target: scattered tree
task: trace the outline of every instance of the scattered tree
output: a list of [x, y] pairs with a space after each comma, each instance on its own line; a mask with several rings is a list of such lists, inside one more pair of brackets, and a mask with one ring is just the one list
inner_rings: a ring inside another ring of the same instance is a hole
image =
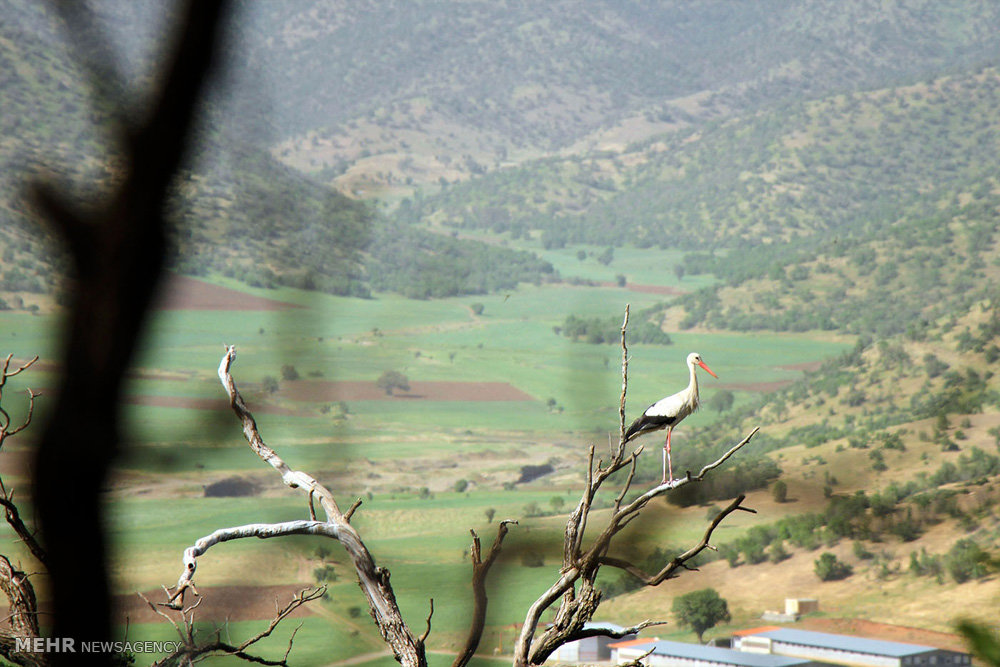
[[787, 500], [787, 485], [784, 481], [779, 479], [772, 486], [771, 490], [773, 499], [778, 503], [785, 503]]
[[388, 370], [383, 372], [381, 376], [376, 381], [376, 386], [384, 391], [388, 395], [393, 395], [394, 390], [398, 389], [402, 391], [409, 391], [410, 387], [408, 379], [405, 375], [397, 371]]
[[721, 389], [713, 393], [712, 397], [709, 400], [709, 404], [711, 408], [719, 412], [726, 412], [732, 408], [735, 400], [734, 394], [730, 391], [725, 389]]
[[705, 631], [714, 627], [720, 622], [729, 621], [731, 618], [726, 600], [720, 597], [717, 591], [711, 588], [689, 592], [674, 599], [672, 610], [679, 624], [690, 627], [697, 636], [698, 644], [703, 643], [703, 635]]
[[955, 543], [945, 556], [945, 567], [957, 583], [963, 583], [972, 579], [978, 579], [984, 577], [989, 572], [990, 562], [989, 554], [972, 539], [964, 538]]

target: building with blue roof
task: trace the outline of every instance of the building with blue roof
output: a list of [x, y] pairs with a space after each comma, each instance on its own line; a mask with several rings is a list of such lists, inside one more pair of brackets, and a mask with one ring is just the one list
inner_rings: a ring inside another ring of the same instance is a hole
[[611, 646], [614, 650], [612, 661], [620, 664], [634, 660], [653, 650], [642, 662], [650, 667], [818, 667], [812, 660], [776, 655], [750, 653], [724, 648], [679, 642], [651, 640], [647, 641], [635, 640]]
[[863, 638], [836, 634], [784, 628], [762, 628], [757, 632], [738, 633], [734, 640], [734, 647], [743, 652], [801, 658], [819, 662], [864, 667], [963, 667], [971, 664], [970, 654], [921, 645]]

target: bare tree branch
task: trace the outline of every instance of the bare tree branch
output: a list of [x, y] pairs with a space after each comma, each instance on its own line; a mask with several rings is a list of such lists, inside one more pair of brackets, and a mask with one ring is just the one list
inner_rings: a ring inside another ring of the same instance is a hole
[[36, 539], [33, 532], [29, 530], [21, 518], [17, 506], [8, 494], [3, 490], [4, 496], [0, 498], [0, 506], [4, 507], [6, 520], [18, 536], [24, 543], [35, 558], [43, 565], [47, 566], [47, 555], [45, 551]]
[[474, 655], [480, 642], [485, 624], [488, 601], [486, 590], [486, 581], [489, 570], [500, 553], [503, 541], [508, 532], [508, 525], [512, 524], [517, 525], [517, 520], [506, 519], [499, 523], [497, 534], [485, 560], [482, 558], [480, 538], [474, 530], [469, 530], [473, 537], [471, 556], [473, 570], [472, 581], [474, 604], [473, 613], [465, 643], [453, 662], [451, 667], [464, 667]]
[[[17, 650], [17, 641], [40, 637], [38, 605], [33, 585], [28, 574], [13, 565], [7, 556], [0, 554], [0, 589], [8, 600], [9, 614], [1, 620], [5, 626], [0, 632], [0, 655], [15, 664], [38, 666], [50, 664], [45, 654], [36, 654]], [[4, 509], [6, 521], [35, 557], [43, 566], [47, 565], [46, 554], [28, 527], [21, 518], [19, 510], [13, 499], [13, 490], [9, 490], [0, 477], [0, 504]], [[26, 417], [20, 426], [12, 428], [10, 416], [0, 402], [0, 447], [7, 438], [22, 431], [31, 424], [37, 394], [28, 389], [29, 403]], [[2, 391], [8, 379], [26, 370], [38, 360], [36, 356], [11, 371], [10, 365], [13, 355], [9, 354], [0, 364], [0, 401], [2, 401]]]
[[337, 539], [339, 535], [338, 526], [329, 523], [317, 521], [298, 520], [275, 524], [253, 524], [216, 530], [211, 534], [198, 540], [195, 544], [184, 551], [183, 560], [185, 568], [179, 579], [175, 590], [168, 599], [166, 605], [173, 609], [182, 609], [185, 591], [192, 586], [193, 577], [197, 568], [197, 558], [219, 543], [251, 537], [262, 539], [306, 534], [323, 535]]
[[227, 346], [218, 370], [219, 377], [230, 399], [230, 405], [242, 423], [244, 435], [251, 448], [258, 457], [278, 471], [286, 485], [293, 489], [302, 489], [311, 497], [315, 495], [326, 513], [328, 520], [343, 520], [343, 516], [331, 492], [321, 485], [310, 475], [302, 471], [292, 470], [276, 452], [264, 443], [261, 437], [255, 420], [238, 390], [230, 371], [233, 362], [236, 356], [235, 346]]
[[246, 652], [249, 648], [271, 635], [280, 623], [298, 608], [314, 600], [321, 598], [326, 592], [325, 586], [310, 589], [303, 589], [281, 608], [276, 610], [275, 614], [265, 629], [237, 645], [222, 641], [220, 631], [216, 630], [212, 641], [197, 644], [196, 637], [197, 633], [194, 626], [194, 611], [201, 602], [202, 598], [196, 604], [184, 609], [177, 609], [180, 616], [180, 625], [139, 592], [140, 597], [158, 614], [163, 617], [175, 627], [181, 639], [181, 645], [170, 655], [154, 663], [152, 667], [163, 667], [184, 664], [190, 664], [212, 654], [230, 655], [251, 663], [286, 667], [297, 627], [291, 634], [288, 647], [282, 659], [278, 660], [270, 660]]
[[[684, 478], [656, 486], [623, 505], [634, 480], [636, 463], [642, 447], [625, 454], [625, 409], [628, 385], [628, 355], [626, 338], [629, 310], [627, 305], [621, 331], [622, 363], [622, 388], [619, 413], [619, 444], [606, 465], [601, 461], [594, 465], [594, 447], [590, 448], [586, 483], [580, 501], [568, 518], [565, 530], [563, 562], [559, 577], [529, 608], [514, 650], [514, 663], [516, 667], [541, 664], [562, 644], [586, 636], [611, 634], [605, 629], [585, 629], [585, 624], [592, 619], [602, 596], [595, 583], [601, 565], [618, 567], [631, 573], [648, 585], [656, 585], [673, 576], [678, 569], [692, 569], [686, 563], [706, 548], [710, 548], [709, 541], [713, 530], [726, 516], [736, 511], [754, 511], [742, 506], [742, 496], [733, 502], [709, 527], [702, 541], [668, 564], [654, 576], [647, 575], [628, 562], [607, 556], [614, 538], [630, 523], [637, 518], [650, 501], [676, 488], [699, 481], [747, 444], [757, 432], [756, 428], [719, 458], [706, 466], [695, 477], [688, 473]], [[606, 525], [586, 549], [583, 545], [588, 520], [595, 496], [608, 478], [628, 466], [630, 471], [617, 495]], [[542, 613], [558, 603], [554, 619], [542, 634], [536, 637]], [[656, 623], [644, 620], [643, 626]]]
[[361, 506], [362, 502], [362, 498], [357, 498], [344, 514], [344, 521], [349, 523], [355, 511]]
[[1, 369], [0, 367], [0, 388], [2, 388], [9, 377], [15, 376], [24, 371], [38, 361], [39, 357], [36, 355], [12, 371], [8, 369], [13, 357], [13, 353], [9, 353], [4, 361]]
[[4, 359], [0, 368], [0, 448], [7, 437], [15, 435], [29, 426], [33, 417], [34, 405], [34, 399], [41, 395], [28, 388], [27, 392], [29, 397], [29, 405], [26, 417], [20, 426], [10, 429], [11, 417], [2, 404], [3, 390], [8, 378], [15, 376], [29, 368], [40, 359], [37, 355], [13, 370], [9, 370], [13, 356], [12, 352]]
[[624, 663], [620, 663], [617, 667], [647, 667], [642, 661], [650, 655], [652, 654], [655, 649], [655, 645], [647, 651], [642, 655], [628, 662]]
[[626, 407], [627, 385], [628, 357], [628, 352], [626, 340], [626, 334], [630, 311], [630, 305], [626, 303], [624, 316], [620, 332], [620, 343], [622, 350], [622, 388], [619, 411], [620, 431], [619, 450], [623, 446], [626, 440]]
[[37, 602], [34, 591], [27, 574], [14, 567], [6, 556], [0, 555], [0, 588], [9, 600], [10, 608], [8, 619], [9, 624], [15, 636], [26, 638], [39, 636], [38, 609]]
[[622, 560], [605, 556], [601, 558], [601, 563], [621, 569], [636, 577], [647, 586], [655, 586], [667, 579], [675, 578], [675, 573], [678, 569], [697, 570], [687, 565], [687, 562], [695, 557], [707, 548], [713, 548], [710, 543], [711, 536], [716, 528], [729, 515], [738, 510], [756, 514], [755, 510], [742, 506], [745, 496], [741, 494], [716, 516], [707, 529], [701, 541], [696, 545], [676, 557], [655, 575], [649, 576], [632, 564]]
[[433, 598], [429, 598], [429, 611], [428, 615], [426, 619], [426, 628], [425, 630], [418, 639], [418, 641], [421, 645], [425, 644], [427, 638], [428, 638], [431, 631], [431, 620], [433, 616], [434, 610], [434, 603]]
[[322, 535], [338, 540], [344, 547], [351, 559], [368, 602], [371, 614], [383, 638], [403, 667], [422, 667], [426, 664], [425, 647], [404, 622], [392, 589], [388, 570], [378, 567], [357, 531], [349, 523], [350, 514], [356, 509], [358, 502], [345, 514], [341, 512], [331, 492], [310, 475], [302, 471], [292, 469], [278, 454], [263, 441], [254, 418], [237, 388], [231, 373], [231, 367], [236, 355], [235, 347], [228, 345], [218, 370], [219, 378], [229, 397], [231, 406], [243, 426], [244, 435], [252, 451], [278, 472], [287, 486], [318, 498], [326, 516], [326, 521], [293, 521], [280, 524], [259, 524], [217, 531], [201, 540], [185, 552], [185, 569], [169, 602], [174, 605], [183, 603], [183, 591], [192, 585], [197, 556], [213, 545], [223, 541], [245, 537], [273, 537], [282, 534], [308, 533]]
[[576, 641], [591, 637], [603, 636], [618, 639], [637, 634], [645, 628], [654, 626], [665, 625], [667, 621], [657, 621], [645, 620], [635, 625], [618, 630], [602, 628], [585, 628], [567, 638], [567, 641]]
[[[627, 502], [642, 447], [626, 453], [624, 433], [628, 357], [625, 336], [628, 319], [628, 308], [622, 326], [623, 381], [619, 418], [619, 443], [608, 462], [594, 460], [594, 447], [589, 450], [586, 484], [578, 504], [566, 522], [563, 563], [558, 580], [531, 605], [514, 648], [514, 664], [518, 667], [541, 664], [557, 647], [570, 641], [598, 635], [622, 637], [663, 622], [647, 619], [621, 631], [587, 627], [603, 596], [595, 585], [600, 566], [617, 567], [632, 574], [649, 586], [673, 578], [680, 569], [694, 569], [688, 562], [711, 545], [712, 533], [725, 518], [737, 511], [754, 511], [742, 505], [743, 495], [736, 499], [709, 525], [700, 541], [651, 576], [626, 560], [608, 556], [614, 539], [652, 500], [682, 486], [700, 481], [750, 442], [757, 428], [696, 474], [656, 486]], [[251, 450], [279, 473], [286, 486], [307, 493], [311, 519], [272, 524], [256, 524], [216, 530], [184, 551], [185, 569], [166, 605], [182, 612], [184, 591], [193, 587], [198, 557], [220, 542], [249, 537], [266, 538], [297, 534], [317, 534], [340, 541], [351, 558], [368, 601], [373, 619], [398, 661], [406, 667], [425, 667], [425, 642], [431, 630], [432, 602], [424, 633], [416, 638], [402, 620], [386, 570], [377, 567], [359, 535], [348, 521], [361, 502], [357, 500], [345, 514], [341, 512], [331, 492], [309, 474], [291, 467], [263, 441], [255, 420], [237, 388], [231, 373], [236, 348], [228, 346], [219, 367], [219, 375]], [[467, 641], [452, 667], [465, 667], [477, 649], [485, 623], [487, 601], [485, 584], [487, 573], [499, 554], [511, 520], [500, 521], [496, 538], [484, 558], [480, 538], [474, 531], [471, 551], [474, 610]], [[627, 467], [628, 471], [601, 532], [584, 544], [588, 519], [597, 493], [611, 476]], [[209, 644], [195, 645], [191, 623], [186, 621], [186, 643], [201, 650], [206, 646], [244, 658], [245, 645], [233, 646], [217, 638]], [[555, 605], [555, 614], [551, 625], [536, 637], [541, 614]], [[326, 520], [316, 520], [313, 499], [318, 498]]]

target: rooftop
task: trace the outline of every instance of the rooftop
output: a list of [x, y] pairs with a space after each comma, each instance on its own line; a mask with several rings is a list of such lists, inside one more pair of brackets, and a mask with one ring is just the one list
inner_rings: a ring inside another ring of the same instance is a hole
[[811, 660], [768, 654], [747, 653], [730, 649], [671, 641], [657, 641], [654, 647], [653, 654], [701, 660], [744, 667], [790, 667], [808, 664]]
[[771, 625], [767, 626], [762, 626], [754, 628], [739, 630], [732, 632], [733, 637], [734, 636], [759, 635], [765, 632], [781, 629], [780, 626]]
[[617, 642], [607, 645], [611, 648], [621, 648], [635, 646], [644, 644], [649, 645], [659, 641], [658, 638], [639, 638], [635, 639]]
[[881, 640], [876, 640], [843, 635], [785, 628], [780, 628], [756, 633], [752, 636], [759, 636], [786, 643], [882, 656], [899, 657], [914, 655], [936, 650], [934, 647]]

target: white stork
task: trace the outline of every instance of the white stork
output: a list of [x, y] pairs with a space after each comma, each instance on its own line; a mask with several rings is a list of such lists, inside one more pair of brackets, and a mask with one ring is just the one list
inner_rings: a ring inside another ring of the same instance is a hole
[[664, 462], [663, 483], [667, 483], [669, 474], [669, 482], [673, 481], [670, 453], [672, 428], [699, 407], [699, 397], [696, 366], [699, 366], [714, 377], [718, 377], [703, 361], [698, 353], [692, 352], [686, 358], [690, 373], [689, 385], [684, 390], [659, 400], [647, 408], [640, 417], [635, 420], [626, 431], [625, 440], [627, 442], [646, 433], [667, 429], [667, 433], [663, 456]]

